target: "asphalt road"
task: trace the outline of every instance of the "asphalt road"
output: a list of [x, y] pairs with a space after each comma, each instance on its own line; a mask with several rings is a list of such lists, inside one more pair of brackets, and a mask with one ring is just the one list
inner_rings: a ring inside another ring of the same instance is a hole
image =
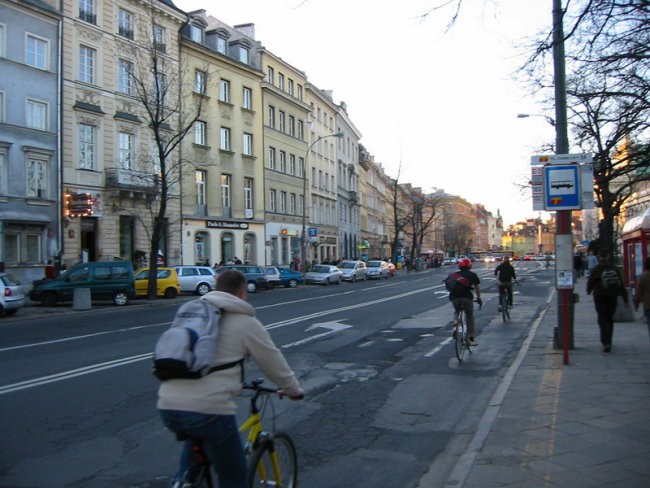
[[[444, 479], [446, 460], [455, 457], [470, 438], [487, 403], [547, 297], [552, 273], [536, 262], [522, 262], [517, 265], [519, 279], [511, 323], [503, 324], [497, 310], [493, 266], [474, 265], [483, 282], [484, 307], [477, 314], [479, 348], [461, 365], [456, 361], [450, 341], [450, 307], [441, 280], [450, 267], [408, 274], [404, 272], [389, 280], [263, 291], [249, 296], [259, 316], [297, 373], [308, 394], [305, 402], [276, 402], [276, 428], [289, 432], [297, 443], [300, 461], [300, 485], [311, 488], [388, 486], [413, 488], [434, 461], [440, 468], [440, 479]], [[176, 467], [179, 446], [161, 424], [155, 409], [157, 381], [150, 373], [150, 354], [156, 338], [168, 325], [180, 299], [172, 301], [138, 302], [125, 307], [94, 306], [92, 311], [72, 311], [70, 307], [22, 310], [14, 317], [0, 321], [0, 416], [3, 434], [0, 443], [0, 487], [139, 487], [166, 487]], [[249, 379], [259, 374], [252, 363], [245, 368]], [[246, 402], [242, 400], [240, 418], [244, 418]]]

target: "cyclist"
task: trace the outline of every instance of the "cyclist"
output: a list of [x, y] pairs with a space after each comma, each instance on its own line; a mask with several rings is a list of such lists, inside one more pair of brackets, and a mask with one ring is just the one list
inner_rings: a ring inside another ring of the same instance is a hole
[[458, 261], [459, 272], [450, 274], [449, 276], [456, 274], [461, 276], [461, 282], [465, 283], [454, 287], [450, 290], [449, 297], [454, 308], [454, 323], [458, 318], [458, 311], [463, 310], [465, 314], [470, 344], [472, 346], [477, 346], [478, 344], [475, 339], [475, 329], [473, 299], [474, 297], [472, 291], [476, 291], [476, 301], [480, 306], [483, 303], [480, 294], [480, 280], [477, 274], [471, 271], [472, 263], [469, 258], [463, 258]]
[[[509, 305], [514, 306], [513, 297], [513, 287], [512, 289], [513, 282], [516, 282], [516, 275], [515, 268], [511, 265], [509, 257], [505, 256], [502, 263], [497, 266], [494, 273], [497, 278], [500, 296], [504, 289], [507, 291]], [[501, 305], [499, 305], [499, 311], [501, 311]]]
[[[159, 388], [157, 405], [164, 424], [171, 430], [202, 441], [204, 450], [217, 475], [219, 488], [246, 488], [246, 461], [235, 417], [237, 408], [234, 398], [242, 391], [243, 365], [213, 372], [199, 379], [172, 379], [163, 382]], [[296, 378], [279, 349], [274, 344], [268, 332], [255, 316], [255, 310], [247, 301], [246, 280], [243, 274], [236, 270], [227, 270], [219, 276], [215, 290], [201, 297], [222, 309], [216, 355], [222, 363], [233, 362], [251, 355], [266, 376], [283, 390], [284, 394], [293, 399], [302, 399], [303, 393]], [[191, 442], [186, 440], [181, 457], [181, 464], [174, 486], [178, 486], [179, 481], [191, 465]]]

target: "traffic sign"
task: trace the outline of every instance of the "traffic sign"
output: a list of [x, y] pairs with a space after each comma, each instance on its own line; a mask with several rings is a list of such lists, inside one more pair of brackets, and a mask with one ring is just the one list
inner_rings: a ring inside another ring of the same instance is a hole
[[560, 210], [577, 210], [581, 208], [580, 201], [580, 166], [577, 164], [569, 164], [567, 165], [548, 165], [544, 167], [545, 210], [549, 211]]
[[588, 153], [582, 153], [578, 154], [561, 154], [539, 155], [535, 155], [531, 157], [531, 165], [563, 164], [576, 163], [591, 163], [593, 160], [592, 155]]

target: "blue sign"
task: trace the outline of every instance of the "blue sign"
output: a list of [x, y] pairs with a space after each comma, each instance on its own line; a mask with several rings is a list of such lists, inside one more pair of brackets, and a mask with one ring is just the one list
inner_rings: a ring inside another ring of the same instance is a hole
[[311, 228], [308, 228], [308, 236], [311, 237], [317, 237], [318, 235], [318, 229], [313, 227], [309, 227]]
[[551, 211], [558, 210], [577, 210], [581, 208], [580, 195], [580, 169], [578, 164], [569, 164], [565, 165], [548, 165], [544, 167], [544, 178], [545, 210]]

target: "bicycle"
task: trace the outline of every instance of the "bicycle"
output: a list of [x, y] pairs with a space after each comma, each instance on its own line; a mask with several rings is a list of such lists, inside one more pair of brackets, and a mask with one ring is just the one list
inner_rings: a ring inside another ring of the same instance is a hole
[[460, 308], [456, 310], [457, 315], [454, 321], [454, 327], [453, 334], [456, 357], [461, 364], [462, 362], [466, 351], [471, 354], [471, 349], [468, 331], [464, 319], [464, 311]]
[[[508, 296], [507, 287], [503, 283], [499, 282], [498, 284], [499, 296], [499, 305], [502, 316], [503, 322], [510, 320], [510, 312], [511, 304]], [[513, 285], [517, 282], [513, 282], [511, 286], [515, 286]]]
[[[297, 484], [297, 474], [298, 470], [296, 449], [293, 441], [288, 434], [281, 432], [274, 433], [264, 430], [262, 422], [266, 408], [270, 406], [274, 418], [274, 408], [271, 398], [271, 394], [277, 394], [282, 397], [278, 390], [261, 386], [264, 380], [260, 378], [243, 385], [243, 389], [255, 391], [249, 401], [249, 417], [239, 428], [240, 432], [248, 431], [244, 449], [248, 462], [247, 483], [248, 488], [264, 488], [268, 487], [285, 488], [295, 488]], [[211, 471], [211, 465], [203, 450], [201, 440], [177, 434], [177, 440], [192, 440], [193, 463], [180, 480], [174, 484], [172, 488], [214, 488]]]

